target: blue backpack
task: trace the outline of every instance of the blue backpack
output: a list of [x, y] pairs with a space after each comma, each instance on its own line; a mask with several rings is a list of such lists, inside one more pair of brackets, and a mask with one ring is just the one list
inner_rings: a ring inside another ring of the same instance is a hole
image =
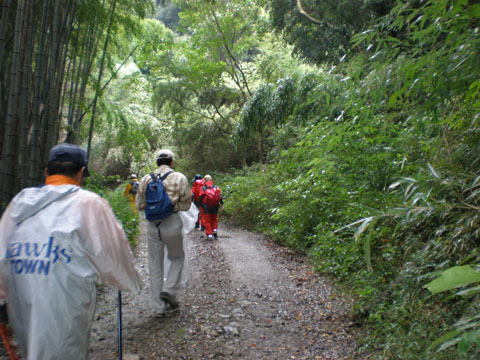
[[169, 216], [173, 211], [174, 207], [163, 185], [163, 180], [174, 171], [170, 171], [161, 176], [155, 176], [152, 172], [150, 175], [152, 180], [147, 186], [145, 195], [146, 199], [145, 216], [147, 220], [160, 220], [165, 218]]
[[132, 186], [132, 187], [129, 192], [135, 197], [137, 193], [139, 185], [139, 182], [137, 181], [130, 181], [130, 183]]

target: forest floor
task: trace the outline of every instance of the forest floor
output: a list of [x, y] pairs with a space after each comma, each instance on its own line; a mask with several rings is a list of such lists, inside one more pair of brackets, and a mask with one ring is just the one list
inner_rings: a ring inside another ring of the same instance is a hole
[[[150, 300], [145, 226], [142, 222], [142, 233], [134, 253], [144, 286], [140, 294], [122, 293], [122, 343], [124, 360], [159, 359], [321, 359], [359, 359], [353, 355], [356, 344], [356, 334], [348, 315], [351, 303], [338, 292], [330, 282], [314, 273], [307, 259], [273, 243], [263, 236], [220, 224], [218, 239], [208, 241], [203, 233], [194, 229], [188, 236], [188, 281], [178, 298], [180, 305], [179, 309], [168, 311], [164, 318], [154, 318]], [[98, 300], [90, 337], [89, 359], [94, 360], [118, 359], [118, 292], [110, 288], [101, 288], [98, 293]]]

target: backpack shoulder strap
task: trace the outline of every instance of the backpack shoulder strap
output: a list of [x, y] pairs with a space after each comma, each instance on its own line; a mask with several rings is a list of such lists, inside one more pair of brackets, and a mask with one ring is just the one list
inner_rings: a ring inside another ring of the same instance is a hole
[[153, 172], [151, 173], [150, 174], [150, 175], [152, 179], [152, 181], [156, 181], [157, 179], [157, 178]]
[[170, 171], [166, 172], [162, 177], [161, 175], [160, 180], [162, 180], [162, 181], [169, 175], [175, 171]]

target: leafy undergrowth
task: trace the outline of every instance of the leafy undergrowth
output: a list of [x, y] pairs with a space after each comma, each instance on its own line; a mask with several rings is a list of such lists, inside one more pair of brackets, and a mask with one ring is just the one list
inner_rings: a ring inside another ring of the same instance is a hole
[[[302, 94], [294, 104], [282, 107], [281, 97], [262, 105], [262, 96], [255, 97], [254, 109], [246, 108], [247, 120], [254, 124], [253, 116], [266, 117], [260, 110], [282, 109], [289, 112], [280, 116], [277, 133], [296, 133], [297, 144], [272, 157], [270, 162], [216, 178], [225, 194], [225, 213], [232, 221], [249, 229], [263, 232], [279, 243], [306, 253], [316, 262], [318, 271], [334, 278], [357, 298], [352, 318], [362, 329], [361, 345], [358, 350], [380, 359], [471, 359], [480, 357], [478, 329], [478, 292], [445, 293], [432, 295], [424, 286], [452, 266], [480, 264], [479, 243], [480, 178], [479, 171], [480, 134], [478, 130], [480, 88], [478, 60], [480, 5], [465, 1], [401, 2], [378, 26], [353, 38], [357, 46], [365, 46], [365, 53], [326, 73], [316, 74], [307, 90], [301, 81], [293, 81], [291, 94]], [[466, 334], [467, 330], [471, 335], [455, 339], [441, 338], [446, 334]], [[272, 135], [272, 144], [282, 140]]]
[[128, 200], [123, 197], [123, 193], [126, 185], [124, 184], [118, 186], [112, 190], [104, 186], [104, 182], [102, 182], [97, 179], [98, 175], [91, 181], [87, 182], [86, 189], [94, 192], [105, 198], [111, 206], [117, 218], [120, 222], [127, 236], [129, 242], [132, 247], [136, 246], [137, 242], [137, 237], [140, 233], [139, 224], [139, 218], [137, 213], [135, 213]]
[[[319, 182], [317, 191], [308, 184], [308, 189], [302, 188], [302, 175], [295, 178], [279, 178], [277, 166], [264, 166], [256, 169], [242, 170], [235, 176], [224, 176], [220, 183], [225, 195], [225, 215], [233, 222], [249, 229], [263, 232], [279, 243], [306, 253], [314, 259], [318, 271], [336, 279], [349, 292], [357, 299], [351, 319], [363, 329], [358, 351], [376, 355], [380, 359], [469, 359], [479, 354], [473, 341], [459, 353], [453, 348], [437, 352], [434, 343], [460, 318], [475, 315], [476, 298], [448, 297], [431, 294], [424, 286], [442, 271], [455, 264], [477, 263], [480, 257], [474, 241], [477, 226], [475, 209], [456, 208], [453, 203], [447, 204], [445, 199], [437, 198], [445, 189], [436, 194], [434, 184], [430, 183], [423, 203], [415, 202], [417, 208], [406, 206], [387, 209], [381, 213], [372, 211], [371, 221], [363, 229], [363, 234], [357, 235], [362, 223], [355, 224], [362, 215], [361, 210], [348, 206], [348, 192], [340, 191], [331, 184]], [[324, 192], [320, 202], [314, 194], [318, 191]], [[432, 182], [440, 184], [448, 181], [443, 178]], [[347, 210], [342, 214], [342, 204]], [[330, 191], [325, 190], [330, 185]]]

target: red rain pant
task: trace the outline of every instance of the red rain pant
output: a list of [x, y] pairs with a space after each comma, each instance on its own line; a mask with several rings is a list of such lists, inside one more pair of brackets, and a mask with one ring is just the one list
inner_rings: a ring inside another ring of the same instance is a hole
[[218, 215], [216, 214], [208, 214], [204, 213], [203, 215], [202, 213], [202, 226], [204, 226], [205, 227], [206, 235], [213, 235], [213, 230], [216, 230], [218, 225]]
[[203, 209], [201, 206], [199, 209], [198, 217], [196, 223], [201, 224], [203, 227], [202, 217], [203, 219]]

